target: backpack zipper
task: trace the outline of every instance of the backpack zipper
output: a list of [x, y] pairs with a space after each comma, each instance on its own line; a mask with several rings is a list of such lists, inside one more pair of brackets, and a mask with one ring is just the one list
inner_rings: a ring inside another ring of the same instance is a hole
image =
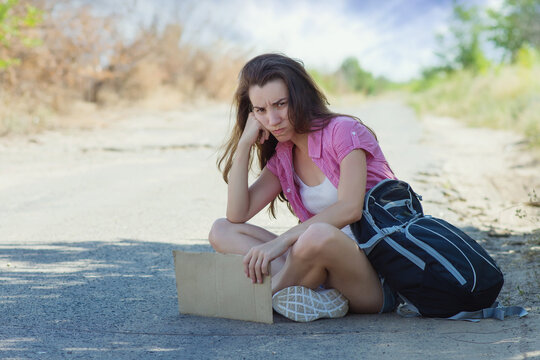
[[406, 205], [410, 210], [409, 204], [410, 200], [409, 199], [405, 199], [403, 200], [399, 200], [390, 202], [383, 206], [383, 209], [387, 210], [394, 207], [398, 207]]

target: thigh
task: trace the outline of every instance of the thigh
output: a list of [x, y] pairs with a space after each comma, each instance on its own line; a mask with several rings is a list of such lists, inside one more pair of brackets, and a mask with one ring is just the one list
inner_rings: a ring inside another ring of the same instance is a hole
[[232, 225], [237, 227], [236, 231], [240, 233], [251, 237], [261, 242], [267, 242], [276, 239], [277, 235], [259, 226], [253, 225], [248, 223], [236, 224], [231, 223]]
[[376, 313], [381, 309], [383, 301], [383, 296], [382, 287], [378, 275], [372, 266], [364, 252], [358, 246], [356, 242], [340, 230], [336, 228], [332, 229], [333, 234], [328, 246], [326, 246], [323, 257], [328, 274], [325, 286], [331, 288], [336, 288], [342, 292], [345, 297], [349, 300], [349, 307], [352, 312], [367, 313]]
[[[274, 240], [277, 236], [277, 235], [261, 227], [246, 223], [241, 224], [233, 224], [238, 226], [237, 231], [244, 236], [254, 239], [254, 241], [248, 241], [246, 248], [246, 250], [243, 254], [247, 253], [251, 247]], [[271, 275], [273, 276], [279, 272], [283, 267], [285, 263], [289, 250], [286, 253], [272, 261], [270, 267]]]
[[276, 235], [260, 227], [245, 223], [233, 223], [224, 218], [220, 218], [213, 223], [209, 235], [209, 239], [210, 243], [215, 250], [222, 253], [245, 254], [254, 246], [270, 241], [276, 237]]
[[[209, 235], [209, 239], [212, 246], [216, 251], [223, 253], [244, 255], [253, 247], [270, 241], [276, 238], [277, 235], [261, 227], [246, 223], [232, 223], [223, 218], [216, 221], [213, 225]], [[284, 265], [288, 252], [271, 262], [271, 271], [272, 275], [276, 274]]]

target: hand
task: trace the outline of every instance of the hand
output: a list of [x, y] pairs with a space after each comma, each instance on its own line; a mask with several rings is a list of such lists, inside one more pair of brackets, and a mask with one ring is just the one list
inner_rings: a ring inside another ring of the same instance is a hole
[[261, 123], [257, 120], [252, 112], [250, 112], [247, 119], [246, 124], [241, 137], [240, 141], [246, 141], [250, 146], [254, 144], [258, 141], [262, 144], [269, 138], [270, 132], [263, 127]]
[[288, 247], [282, 239], [279, 237], [271, 241], [254, 247], [250, 249], [243, 259], [245, 273], [247, 277], [250, 277], [253, 283], [257, 282], [262, 283], [263, 279], [263, 275], [269, 275], [268, 266], [271, 261], [282, 255], [287, 251]]

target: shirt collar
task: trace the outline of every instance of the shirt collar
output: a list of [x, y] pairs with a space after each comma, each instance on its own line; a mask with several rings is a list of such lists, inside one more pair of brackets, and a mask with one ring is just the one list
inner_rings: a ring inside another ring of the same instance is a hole
[[[321, 157], [322, 147], [322, 138], [323, 128], [309, 133], [308, 136], [308, 155], [312, 158], [317, 158], [317, 159]], [[279, 142], [276, 146], [276, 153], [288, 153], [292, 154], [292, 149], [294, 145], [290, 140], [286, 142]]]
[[323, 130], [319, 128], [319, 130], [312, 132], [309, 133], [308, 138], [308, 153], [311, 158], [319, 158], [321, 157], [322, 145], [322, 134]]

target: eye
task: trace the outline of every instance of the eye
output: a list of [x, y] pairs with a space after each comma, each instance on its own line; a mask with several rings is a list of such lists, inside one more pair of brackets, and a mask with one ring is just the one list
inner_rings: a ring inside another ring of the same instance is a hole
[[263, 108], [255, 108], [255, 112], [258, 113], [264, 113], [265, 109]]
[[286, 105], [288, 103], [285, 101], [281, 101], [283, 102], [279, 102], [277, 105], [278, 107], [282, 107]]

